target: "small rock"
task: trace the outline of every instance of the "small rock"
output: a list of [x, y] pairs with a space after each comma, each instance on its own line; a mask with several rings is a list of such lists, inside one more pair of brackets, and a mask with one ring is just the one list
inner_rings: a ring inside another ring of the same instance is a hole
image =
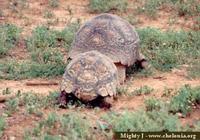
[[9, 137], [9, 140], [13, 140], [17, 139], [13, 136]]
[[184, 118], [183, 114], [181, 113], [175, 113], [177, 114], [179, 118]]

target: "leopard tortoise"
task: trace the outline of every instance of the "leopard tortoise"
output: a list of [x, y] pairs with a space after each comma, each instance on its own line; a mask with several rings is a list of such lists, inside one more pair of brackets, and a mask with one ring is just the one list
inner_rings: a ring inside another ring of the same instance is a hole
[[89, 51], [94, 50], [98, 51], [103, 54], [109, 57], [116, 66], [118, 70], [119, 79], [120, 83], [124, 83], [125, 77], [126, 67], [131, 66], [135, 63], [139, 64], [140, 67], [144, 68], [147, 66], [147, 62], [143, 55], [140, 53], [139, 48], [139, 42], [140, 40], [138, 35], [133, 26], [132, 26], [126, 21], [119, 17], [115, 15], [104, 13], [106, 14], [101, 14], [95, 17], [88, 21], [83, 25], [81, 27], [78, 31], [75, 36], [75, 38], [72, 44], [72, 48], [69, 53], [69, 58], [72, 59], [76, 58], [78, 54]]
[[113, 100], [116, 95], [116, 89], [119, 83], [118, 82], [118, 74], [116, 66], [114, 64], [110, 58], [104, 55], [99, 52], [92, 50], [94, 51], [89, 51], [84, 53], [78, 54], [67, 66], [64, 73], [62, 82], [61, 83], [61, 93], [59, 99], [60, 106], [61, 105], [65, 105], [69, 102], [70, 98], [70, 97], [74, 97], [81, 101], [82, 102], [88, 104], [88, 103], [92, 105], [96, 103], [98, 99], [102, 104], [110, 107]]

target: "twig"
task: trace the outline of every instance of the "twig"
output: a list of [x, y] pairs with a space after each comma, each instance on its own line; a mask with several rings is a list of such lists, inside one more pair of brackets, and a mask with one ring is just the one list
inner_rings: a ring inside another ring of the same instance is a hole
[[47, 86], [58, 85], [58, 83], [54, 82], [48, 82], [50, 83], [45, 82], [47, 83], [43, 82], [45, 83], [39, 82], [35, 83], [31, 82], [27, 82], [26, 85], [27, 86]]

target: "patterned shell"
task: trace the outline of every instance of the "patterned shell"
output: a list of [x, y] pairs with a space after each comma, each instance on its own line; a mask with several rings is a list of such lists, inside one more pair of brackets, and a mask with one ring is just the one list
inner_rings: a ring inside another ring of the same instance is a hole
[[102, 97], [109, 96], [115, 96], [116, 94], [116, 87], [118, 84], [118, 75], [116, 66], [113, 63], [111, 59], [104, 55], [96, 51], [91, 51], [84, 53], [80, 54], [70, 62], [66, 68], [61, 85], [61, 91], [65, 91], [67, 93], [71, 93], [75, 94], [75, 96], [82, 100], [86, 101], [90, 101], [94, 99], [99, 95], [104, 96]]
[[85, 52], [92, 50], [96, 50], [107, 56], [111, 58], [114, 63], [121, 63], [121, 64], [129, 66], [133, 64], [138, 56], [139, 38], [138, 34], [137, 33], [134, 28], [128, 22], [117, 16], [110, 14], [102, 14], [93, 18], [89, 21], [87, 22], [80, 28], [75, 37], [75, 39], [72, 44], [72, 48], [70, 52], [69, 57], [73, 59], [76, 55], [80, 53]]

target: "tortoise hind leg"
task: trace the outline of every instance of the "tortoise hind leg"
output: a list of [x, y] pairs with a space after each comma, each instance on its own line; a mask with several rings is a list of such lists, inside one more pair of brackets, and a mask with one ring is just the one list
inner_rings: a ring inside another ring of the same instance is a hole
[[137, 68], [142, 69], [148, 69], [149, 68], [149, 64], [147, 60], [143, 54], [139, 52], [139, 54], [137, 60], [135, 64], [136, 64]]
[[93, 107], [98, 107], [102, 108], [107, 109], [111, 108], [111, 105], [113, 101], [113, 98], [109, 96], [107, 97], [98, 96], [97, 98], [93, 100], [88, 102], [89, 107], [95, 108]]
[[119, 83], [122, 84], [124, 84], [126, 77], [126, 67], [123, 65], [119, 63], [114, 64], [116, 65], [118, 72]]
[[112, 106], [113, 101], [114, 103], [114, 98], [109, 96], [105, 97], [104, 97], [100, 105], [100, 107], [106, 109], [110, 109]]

